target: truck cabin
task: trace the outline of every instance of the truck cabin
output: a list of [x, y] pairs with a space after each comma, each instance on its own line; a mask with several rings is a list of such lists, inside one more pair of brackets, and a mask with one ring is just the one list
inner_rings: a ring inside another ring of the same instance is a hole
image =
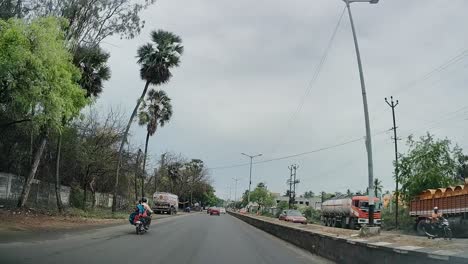
[[[353, 207], [354, 206], [364, 211], [368, 211], [369, 209], [369, 197], [367, 196], [356, 196], [352, 198]], [[381, 211], [382, 205], [382, 204], [378, 198], [374, 198], [374, 211], [377, 212]]]

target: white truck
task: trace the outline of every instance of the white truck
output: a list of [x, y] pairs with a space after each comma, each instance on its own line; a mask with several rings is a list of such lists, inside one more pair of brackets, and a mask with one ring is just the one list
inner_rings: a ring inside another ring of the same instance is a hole
[[179, 202], [178, 197], [177, 195], [165, 192], [155, 192], [153, 195], [153, 201], [154, 205], [153, 207], [153, 211], [158, 214], [162, 213], [175, 214], [177, 213], [178, 204]]

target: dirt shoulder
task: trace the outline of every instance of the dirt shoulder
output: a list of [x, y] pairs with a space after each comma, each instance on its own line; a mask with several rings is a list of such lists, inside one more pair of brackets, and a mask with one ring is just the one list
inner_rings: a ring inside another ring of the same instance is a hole
[[72, 215], [58, 215], [45, 212], [39, 212], [32, 210], [23, 210], [19, 211], [15, 210], [0, 210], [0, 231], [28, 231], [53, 230], [74, 229], [78, 227], [102, 225], [124, 224], [126, 220], [125, 218], [115, 219], [81, 217]]

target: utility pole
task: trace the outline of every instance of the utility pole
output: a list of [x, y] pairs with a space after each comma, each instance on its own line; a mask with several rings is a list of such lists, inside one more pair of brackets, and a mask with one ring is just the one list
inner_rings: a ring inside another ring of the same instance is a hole
[[371, 131], [369, 118], [368, 105], [366, 91], [364, 76], [361, 59], [360, 52], [353, 19], [350, 6], [350, 3], [355, 2], [367, 2], [372, 4], [376, 4], [380, 0], [342, 0], [345, 2], [349, 17], [353, 36], [360, 79], [365, 121], [366, 135], [366, 145], [368, 164], [368, 187], [370, 191], [368, 197], [369, 195], [369, 226], [373, 226], [374, 218], [374, 193], [371, 191], [374, 189], [373, 184], [373, 161], [372, 154]]
[[288, 167], [290, 171], [290, 177], [287, 182], [289, 185], [289, 208], [290, 210], [295, 202], [296, 192], [296, 184], [300, 183], [298, 182], [300, 181], [296, 179], [296, 171], [299, 166], [295, 164], [290, 165], [292, 166], [288, 166]]
[[398, 220], [398, 212], [399, 190], [399, 180], [398, 153], [397, 142], [398, 140], [396, 131], [397, 127], [396, 126], [395, 111], [395, 107], [398, 105], [399, 101], [394, 102], [393, 97], [392, 95], [390, 98], [390, 103], [385, 97], [385, 102], [392, 108], [393, 126], [394, 138], [393, 136], [394, 141], [395, 155], [395, 183], [396, 181], [395, 194], [396, 198], [395, 199], [396, 203], [395, 204], [395, 226], [397, 230], [399, 225]]
[[234, 202], [236, 208], [237, 198], [237, 183], [239, 180], [237, 177], [232, 179], [235, 181], [235, 195]]
[[[258, 157], [263, 155], [261, 154], [254, 155], [250, 155], [243, 153], [241, 153], [241, 154], [250, 158], [250, 166], [249, 183], [249, 187], [248, 191], [247, 204], [251, 203], [250, 202], [250, 196], [251, 188], [252, 178], [251, 180], [252, 174], [252, 170], [253, 158]], [[249, 206], [248, 209], [249, 211]]]
[[296, 193], [296, 185], [300, 182], [297, 178], [296, 180], [296, 171], [299, 167], [298, 165], [294, 164], [293, 167], [293, 194], [292, 192], [293, 198], [293, 204], [295, 203]]
[[287, 182], [289, 185], [289, 191], [288, 195], [289, 197], [288, 208], [291, 209], [292, 201], [292, 183], [293, 179], [292, 181], [293, 173], [293, 168], [292, 166], [288, 166], [288, 167], [290, 171], [290, 176]]

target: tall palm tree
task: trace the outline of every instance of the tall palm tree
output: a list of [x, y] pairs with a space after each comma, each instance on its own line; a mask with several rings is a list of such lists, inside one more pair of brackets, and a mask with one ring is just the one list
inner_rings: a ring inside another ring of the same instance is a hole
[[126, 141], [130, 127], [136, 115], [140, 105], [143, 101], [150, 84], [155, 85], [160, 85], [168, 82], [172, 76], [171, 69], [178, 66], [180, 61], [180, 57], [183, 53], [182, 41], [180, 37], [170, 32], [159, 30], [151, 32], [151, 38], [152, 42], [139, 47], [137, 51], [137, 62], [141, 65], [140, 72], [140, 77], [146, 81], [143, 91], [133, 111], [123, 135], [119, 151], [119, 155], [116, 172], [114, 187], [112, 211], [116, 212], [116, 202], [119, 179], [120, 167], [122, 160], [122, 156], [124, 145]]
[[377, 178], [375, 178], [374, 181], [374, 191], [375, 197], [378, 197], [378, 193], [381, 193], [383, 188], [382, 182]]
[[170, 119], [172, 115], [172, 109], [171, 100], [163, 90], [156, 91], [154, 90], [150, 90], [147, 97], [146, 101], [142, 103], [139, 114], [139, 125], [146, 125], [147, 131], [144, 154], [143, 159], [143, 170], [142, 191], [142, 196], [144, 196], [144, 182], [146, 162], [149, 137], [154, 135], [158, 127], [158, 126], [163, 127]]

